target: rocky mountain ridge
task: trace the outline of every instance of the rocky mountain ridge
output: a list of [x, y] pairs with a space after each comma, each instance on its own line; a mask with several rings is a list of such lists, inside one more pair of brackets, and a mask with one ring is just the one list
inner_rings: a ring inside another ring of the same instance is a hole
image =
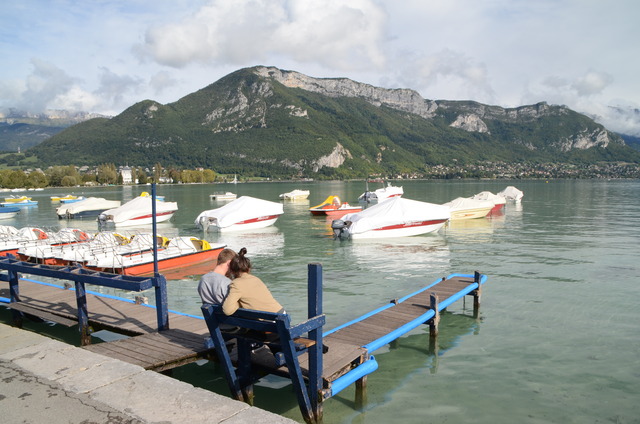
[[259, 66], [236, 71], [208, 86], [165, 106], [149, 99], [134, 105], [112, 119], [98, 118], [73, 126], [33, 149], [40, 160], [58, 164], [62, 161], [82, 161], [92, 163], [114, 162], [114, 158], [126, 158], [127, 162], [142, 165], [161, 163], [166, 166], [211, 168], [219, 172], [274, 176], [305, 176], [338, 178], [359, 177], [374, 173], [418, 175], [428, 166], [455, 162], [460, 164], [487, 161], [520, 162], [561, 162], [640, 161], [640, 156], [626, 145], [622, 139], [587, 117], [565, 107], [541, 103], [513, 108], [505, 108], [466, 101], [427, 100], [411, 89], [385, 89], [342, 78], [316, 78], [272, 67]]

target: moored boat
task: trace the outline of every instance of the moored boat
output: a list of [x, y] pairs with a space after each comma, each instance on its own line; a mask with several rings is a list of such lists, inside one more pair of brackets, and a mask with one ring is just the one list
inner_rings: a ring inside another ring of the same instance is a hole
[[310, 190], [305, 190], [295, 189], [289, 192], [280, 194], [278, 198], [285, 200], [291, 200], [293, 201], [298, 200], [302, 200], [307, 199], [310, 194]]
[[31, 197], [25, 196], [20, 196], [12, 195], [4, 198], [5, 203], [21, 203], [25, 201], [31, 201], [32, 199]]
[[82, 201], [86, 199], [84, 196], [77, 196], [77, 197], [70, 199], [62, 199], [61, 198], [60, 203], [65, 204], [73, 203]]
[[342, 219], [332, 221], [332, 227], [335, 238], [345, 238], [360, 239], [413, 236], [437, 231], [450, 219], [449, 207], [399, 197], [395, 197], [372, 206], [362, 211], [345, 215]]
[[312, 215], [329, 216], [329, 217], [338, 218], [352, 212], [357, 212], [362, 210], [362, 206], [352, 206], [347, 202], [341, 202], [340, 198], [335, 195], [331, 195], [320, 204], [309, 209]]
[[17, 255], [18, 251], [27, 247], [53, 245], [69, 244], [83, 242], [92, 239], [90, 235], [78, 229], [64, 228], [59, 231], [54, 233], [50, 233], [36, 227], [23, 227], [15, 234], [7, 236], [0, 240], [0, 256]]
[[204, 211], [197, 216], [195, 220], [195, 225], [200, 228], [206, 231], [239, 231], [250, 230], [267, 227], [274, 224], [278, 218], [284, 211], [282, 203], [269, 201], [248, 196], [241, 196], [241, 197], [219, 208]]
[[503, 196], [499, 196], [489, 191], [483, 191], [478, 193], [471, 197], [471, 199], [478, 200], [489, 201], [493, 202], [494, 206], [490, 212], [490, 214], [495, 213], [500, 211], [504, 208], [506, 204], [506, 200]]
[[358, 200], [359, 202], [368, 204], [371, 203], [373, 204], [382, 202], [390, 198], [396, 197], [400, 197], [404, 194], [403, 187], [392, 186], [389, 182], [387, 186], [373, 191], [368, 191], [368, 182], [367, 184], [367, 190], [359, 196]]
[[210, 198], [212, 200], [234, 200], [238, 197], [235, 193], [229, 192], [216, 192], [212, 194], [211, 193]]
[[38, 203], [38, 201], [33, 201], [30, 197], [24, 196], [20, 196], [22, 197], [5, 198], [5, 202], [0, 203], [0, 205], [5, 206], [19, 207], [28, 206], [36, 206]]
[[56, 209], [56, 213], [59, 219], [68, 219], [96, 217], [106, 210], [112, 209], [121, 206], [121, 201], [113, 200], [108, 200], [103, 198], [90, 197], [74, 203], [62, 205]]
[[0, 220], [13, 218], [14, 217], [20, 212], [20, 208], [12, 206], [0, 206]]
[[459, 197], [449, 202], [442, 204], [450, 209], [451, 216], [450, 220], [474, 219], [487, 217], [486, 216], [490, 213], [494, 206], [494, 202], [487, 200], [479, 200], [468, 198]]
[[[120, 227], [150, 225], [153, 221], [153, 209], [152, 198], [139, 196], [118, 207], [104, 211], [98, 217], [98, 223], [101, 228], [111, 226]], [[159, 223], [170, 220], [174, 213], [178, 210], [177, 202], [156, 201], [156, 222]]]
[[51, 196], [50, 198], [52, 202], [59, 202], [65, 200], [72, 200], [77, 199], [77, 196], [70, 194], [66, 194], [68, 195], [60, 196]]
[[503, 196], [506, 200], [515, 202], [516, 203], [520, 203], [524, 195], [524, 193], [520, 190], [513, 186], [509, 186], [500, 192], [496, 194], [499, 196]]
[[[183, 267], [205, 262], [214, 262], [218, 255], [227, 245], [221, 244], [211, 245], [205, 240], [198, 239], [194, 237], [175, 237], [163, 248], [157, 250], [157, 262], [159, 272]], [[154, 271], [154, 256], [153, 251], [146, 251], [138, 254], [122, 255], [103, 255], [87, 261], [85, 267], [91, 269], [125, 275], [151, 275]]]

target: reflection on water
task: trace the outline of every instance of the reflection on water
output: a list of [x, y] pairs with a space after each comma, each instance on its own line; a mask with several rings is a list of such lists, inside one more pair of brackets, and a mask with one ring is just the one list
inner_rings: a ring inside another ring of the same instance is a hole
[[449, 262], [449, 248], [444, 238], [437, 233], [421, 236], [381, 239], [359, 240], [351, 240], [351, 256], [354, 262], [360, 268], [373, 273], [380, 272], [395, 274], [400, 277], [415, 273], [428, 274], [430, 268], [440, 268]]
[[205, 239], [210, 242], [223, 243], [230, 248], [237, 252], [243, 247], [247, 247], [247, 255], [251, 257], [266, 257], [281, 256], [284, 248], [285, 241], [284, 234], [275, 227], [273, 226], [245, 232], [232, 232], [224, 233], [214, 232], [206, 234]]

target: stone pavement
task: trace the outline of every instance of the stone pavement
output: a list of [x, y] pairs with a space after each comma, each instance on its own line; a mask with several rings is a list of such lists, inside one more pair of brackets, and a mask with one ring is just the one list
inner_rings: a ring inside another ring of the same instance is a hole
[[249, 422], [253, 424], [270, 423], [276, 424], [295, 423], [291, 420], [174, 379], [170, 377], [54, 340], [45, 336], [19, 329], [0, 323], [0, 407], [3, 423], [89, 424], [94, 423], [215, 423], [236, 424]]

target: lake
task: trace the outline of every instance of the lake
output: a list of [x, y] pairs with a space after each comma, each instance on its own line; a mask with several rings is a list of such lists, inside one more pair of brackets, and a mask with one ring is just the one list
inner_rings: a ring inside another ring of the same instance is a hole
[[[241, 184], [158, 185], [157, 194], [179, 203], [179, 210], [170, 223], [158, 225], [160, 235], [191, 235], [226, 244], [236, 250], [246, 246], [257, 276], [261, 277], [297, 323], [306, 317], [306, 264], [319, 261], [324, 269], [324, 308], [328, 330], [449, 274], [478, 271], [489, 276], [483, 292], [479, 321], [471, 318], [472, 300], [452, 305], [440, 322], [439, 350], [435, 356], [428, 353], [428, 327], [421, 328], [375, 353], [380, 368], [368, 377], [368, 400], [364, 408], [355, 408], [353, 386], [324, 404], [325, 423], [531, 423], [638, 422], [640, 395], [640, 253], [640, 180], [493, 181], [450, 181], [406, 181], [393, 183], [404, 187], [405, 198], [438, 203], [488, 190], [495, 193], [512, 184], [526, 194], [521, 204], [508, 203], [502, 216], [454, 223], [433, 234], [406, 238], [362, 241], [333, 241], [328, 219], [310, 216], [308, 209], [334, 193], [353, 204], [364, 190], [364, 182], [245, 183]], [[209, 200], [213, 191], [228, 191], [278, 202], [278, 195], [296, 188], [312, 191], [308, 201], [284, 203], [285, 213], [272, 228], [248, 234], [204, 234], [192, 224], [199, 212], [225, 204]], [[71, 192], [126, 201], [151, 187], [136, 186], [28, 192], [40, 204], [1, 224], [59, 229], [63, 225], [97, 232], [96, 221], [58, 221], [49, 196]], [[301, 417], [291, 388], [278, 378], [266, 378], [256, 388], [256, 406], [301, 421]], [[197, 273], [168, 281], [170, 309], [200, 316], [200, 302], [196, 290], [199, 277]], [[221, 369], [207, 362], [177, 369], [173, 376], [228, 396]], [[133, 293], [115, 293], [132, 299]]]

